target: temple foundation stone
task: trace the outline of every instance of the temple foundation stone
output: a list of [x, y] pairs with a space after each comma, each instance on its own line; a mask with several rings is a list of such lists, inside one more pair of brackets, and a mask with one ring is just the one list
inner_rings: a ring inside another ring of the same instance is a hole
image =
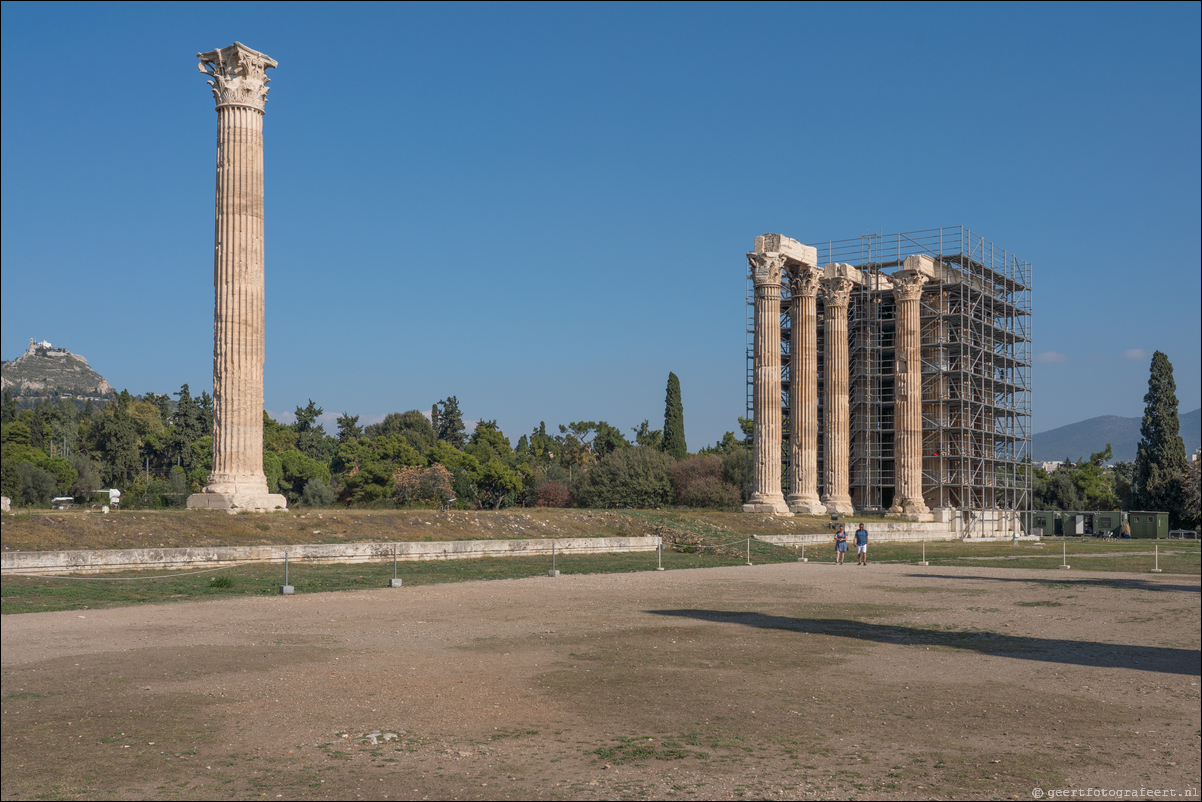
[[849, 493], [849, 374], [847, 317], [850, 294], [854, 286], [862, 282], [860, 271], [850, 265], [830, 264], [825, 267], [821, 285], [824, 303], [824, 394], [825, 398], [824, 443], [824, 491], [822, 500], [827, 512], [835, 514], [852, 514], [854, 510]]
[[226, 48], [197, 54], [200, 70], [210, 76], [218, 117], [217, 167], [215, 218], [214, 278], [215, 284], [213, 470], [202, 493], [190, 495], [187, 507], [240, 511], [263, 511], [286, 508], [286, 498], [269, 492], [263, 468], [262, 439], [264, 340], [264, 210], [262, 126], [268, 79], [264, 70], [278, 66], [274, 60], [237, 42]]
[[906, 258], [903, 269], [893, 274], [893, 291], [897, 312], [897, 342], [895, 348], [894, 403], [895, 451], [895, 492], [892, 504], [885, 517], [924, 522], [935, 520], [923, 498], [922, 458], [922, 386], [920, 301], [924, 283], [935, 276], [934, 263], [930, 257], [913, 255]]

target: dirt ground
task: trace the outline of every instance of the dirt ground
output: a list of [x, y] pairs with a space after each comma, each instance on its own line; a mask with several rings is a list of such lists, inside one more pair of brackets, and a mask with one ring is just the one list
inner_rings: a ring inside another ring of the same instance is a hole
[[794, 564], [528, 579], [7, 616], [2, 620], [2, 798], [51, 798], [577, 798], [1033, 798], [1034, 789], [1159, 789], [1198, 793], [1200, 782], [1200, 585], [1198, 577], [971, 568]]

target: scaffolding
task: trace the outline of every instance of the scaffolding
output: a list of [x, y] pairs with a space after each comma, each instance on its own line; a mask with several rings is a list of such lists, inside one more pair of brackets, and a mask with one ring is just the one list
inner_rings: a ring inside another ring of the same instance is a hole
[[[882, 513], [891, 505], [894, 491], [894, 382], [895, 310], [890, 273], [902, 267], [907, 256], [925, 254], [935, 260], [937, 277], [925, 283], [920, 304], [922, 343], [923, 494], [928, 507], [950, 511], [959, 518], [955, 527], [968, 537], [1018, 528], [1019, 514], [1031, 510], [1032, 472], [1026, 468], [1031, 454], [1031, 312], [1031, 265], [963, 227], [949, 227], [897, 234], [867, 234], [857, 238], [816, 244], [819, 264], [848, 263], [862, 271], [864, 282], [854, 289], [848, 307], [850, 418], [849, 486], [854, 506], [868, 513]], [[789, 470], [789, 345], [791, 335], [787, 279], [783, 281], [781, 311], [783, 454], [783, 490], [787, 493]], [[821, 295], [818, 300], [818, 358], [819, 482], [823, 480], [824, 312]], [[752, 418], [754, 291], [749, 276], [747, 342], [748, 372], [747, 417]]]

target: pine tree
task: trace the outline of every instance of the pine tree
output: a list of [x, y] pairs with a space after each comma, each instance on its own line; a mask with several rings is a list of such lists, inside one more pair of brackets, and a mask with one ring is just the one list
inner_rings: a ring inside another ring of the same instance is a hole
[[1152, 358], [1149, 382], [1141, 428], [1141, 440], [1138, 446], [1134, 470], [1136, 503], [1145, 510], [1169, 512], [1172, 524], [1176, 525], [1182, 518], [1184, 497], [1184, 479], [1188, 466], [1183, 442], [1179, 432], [1178, 403], [1172, 365], [1165, 354], [1157, 350]]
[[0, 418], [4, 424], [10, 423], [16, 420], [19, 413], [19, 407], [12, 393], [11, 389], [5, 389], [3, 393], [2, 414]]
[[661, 450], [678, 460], [683, 459], [688, 453], [685, 437], [683, 417], [683, 409], [679, 379], [674, 373], [669, 372], [666, 394], [663, 442]]
[[171, 441], [172, 458], [178, 457], [182, 466], [186, 469], [195, 468], [191, 446], [197, 439], [211, 433], [211, 428], [205, 429], [203, 423], [203, 417], [200, 409], [190, 394], [189, 385], [184, 383], [176, 394], [179, 398], [172, 420]]
[[446, 442], [457, 449], [462, 450], [466, 443], [465, 425], [458, 404], [456, 396], [451, 396], [440, 403], [438, 433], [438, 439]]
[[359, 439], [363, 434], [363, 428], [358, 425], [359, 416], [351, 416], [348, 412], [344, 412], [336, 421], [338, 428], [338, 439], [340, 443], [344, 443]]

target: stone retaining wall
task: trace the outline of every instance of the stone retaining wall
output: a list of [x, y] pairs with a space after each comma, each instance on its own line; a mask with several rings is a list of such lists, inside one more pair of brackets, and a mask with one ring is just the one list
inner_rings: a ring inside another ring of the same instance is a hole
[[[969, 543], [1003, 541], [1008, 542], [1013, 539], [1011, 535], [1000, 536], [963, 538], [960, 532], [945, 523], [872, 522], [866, 526], [871, 542], [908, 542], [960, 540]], [[756, 535], [757, 540], [782, 546], [814, 545], [819, 546], [829, 545], [833, 547], [835, 529], [819, 533], [768, 535]], [[846, 524], [849, 542], [853, 542], [856, 523]], [[1018, 540], [1038, 540], [1038, 537], [1021, 535]]]
[[[875, 522], [867, 526], [870, 542], [878, 542], [958, 540], [960, 536], [945, 524], [903, 523], [884, 523]], [[815, 533], [774, 535], [756, 535], [757, 540], [781, 546], [812, 546], [834, 545], [835, 530], [831, 530], [827, 532]], [[855, 527], [854, 523], [846, 528], [850, 543], [854, 537]]]
[[553, 546], [562, 555], [654, 551], [660, 543], [659, 537], [609, 537], [605, 538], [563, 538], [557, 539], [325, 544], [315, 545], [161, 548], [30, 552], [5, 552], [0, 555], [0, 570], [5, 574], [99, 573], [112, 571], [198, 569], [253, 562], [283, 563], [286, 551], [290, 561], [309, 563], [387, 562], [393, 558], [394, 548], [398, 561], [413, 561], [512, 556], [545, 556], [550, 559]]

